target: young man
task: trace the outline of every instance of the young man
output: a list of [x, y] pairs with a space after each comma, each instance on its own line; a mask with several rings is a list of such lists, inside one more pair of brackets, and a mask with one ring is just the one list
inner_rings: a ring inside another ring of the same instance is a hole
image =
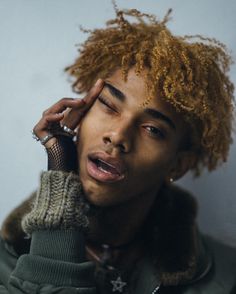
[[[0, 269], [1, 293], [133, 293], [137, 294], [164, 293], [233, 293], [236, 263], [235, 252], [217, 244], [199, 234], [195, 223], [196, 205], [191, 195], [173, 185], [173, 181], [178, 179], [191, 169], [198, 176], [203, 168], [214, 169], [227, 158], [231, 137], [233, 110], [233, 87], [226, 74], [231, 60], [226, 53], [223, 45], [213, 40], [200, 38], [201, 42], [191, 42], [186, 38], [173, 36], [165, 26], [168, 14], [161, 23], [153, 17], [134, 10], [120, 11], [116, 8], [117, 18], [109, 22], [107, 29], [93, 31], [81, 50], [79, 58], [67, 70], [76, 77], [74, 90], [88, 93], [83, 100], [64, 98], [45, 111], [34, 129], [35, 136], [46, 148], [48, 155], [48, 171], [42, 173], [38, 192], [14, 211], [3, 224], [0, 248]], [[137, 17], [138, 23], [130, 23], [124, 18], [125, 14]], [[150, 22], [143, 21], [146, 16]]]

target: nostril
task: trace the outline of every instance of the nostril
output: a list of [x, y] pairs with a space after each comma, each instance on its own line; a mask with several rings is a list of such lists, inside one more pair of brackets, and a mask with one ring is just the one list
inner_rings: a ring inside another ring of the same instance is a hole
[[105, 144], [111, 143], [111, 139], [108, 137], [104, 137], [103, 140]]
[[119, 144], [118, 146], [122, 152], [125, 152], [126, 150], [125, 146], [123, 144]]
[[103, 141], [106, 145], [110, 145], [112, 148], [116, 148], [120, 150], [120, 152], [124, 153], [128, 152], [129, 148], [129, 140], [117, 134], [113, 133], [109, 134], [107, 134], [103, 136]]

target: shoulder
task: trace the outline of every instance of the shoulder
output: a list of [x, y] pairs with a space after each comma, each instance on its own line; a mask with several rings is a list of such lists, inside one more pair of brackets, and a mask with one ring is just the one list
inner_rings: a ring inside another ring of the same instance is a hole
[[212, 293], [223, 294], [236, 294], [236, 249], [210, 237], [204, 235], [202, 238], [205, 246], [212, 256], [213, 264], [210, 270], [207, 275], [195, 282], [185, 287], [184, 288], [182, 293], [185, 294], [199, 293], [204, 294]]
[[[25, 234], [21, 227], [21, 220], [24, 215], [28, 212], [31, 206], [31, 202], [35, 194], [34, 192], [30, 197], [14, 209], [7, 217], [4, 221], [1, 228], [0, 235], [0, 288], [2, 283], [6, 288], [7, 286], [8, 280], [17, 263], [17, 261], [20, 255], [28, 252], [30, 245], [30, 240], [25, 238]], [[0, 290], [1, 293], [1, 287]]]
[[7, 286], [8, 280], [17, 262], [18, 256], [13, 247], [4, 240], [1, 235], [1, 231], [0, 234], [0, 285], [3, 285]]
[[1, 227], [1, 237], [4, 241], [5, 242], [12, 245], [19, 255], [28, 252], [29, 248], [29, 242], [25, 240], [26, 235], [22, 228], [21, 223], [23, 217], [31, 210], [33, 201], [35, 199], [36, 193], [37, 192], [33, 192], [30, 196], [21, 203], [10, 212], [4, 221]]
[[[162, 284], [172, 286], [178, 284], [184, 291], [179, 293], [187, 294], [198, 293], [205, 294], [212, 293], [233, 294], [232, 290], [236, 282], [236, 249], [222, 243], [198, 232], [196, 220], [197, 212], [197, 204], [195, 198], [187, 191], [174, 185], [173, 186], [164, 188], [160, 203], [159, 204], [159, 213], [155, 213], [155, 225], [158, 229], [156, 234], [154, 234], [158, 242], [154, 242], [155, 248], [152, 249], [158, 257], [157, 268], [162, 267], [161, 271], [165, 270], [165, 278], [170, 277], [162, 281]], [[184, 276], [184, 279], [172, 279], [173, 273], [175, 278]], [[195, 259], [194, 267], [190, 266]], [[170, 263], [166, 262], [170, 259]]]
[[227, 285], [227, 284], [231, 285], [236, 282], [236, 248], [234, 248], [210, 237], [205, 235], [204, 239], [206, 243], [206, 244], [212, 253], [214, 262], [214, 270], [215, 280], [220, 282], [219, 283], [223, 285]]

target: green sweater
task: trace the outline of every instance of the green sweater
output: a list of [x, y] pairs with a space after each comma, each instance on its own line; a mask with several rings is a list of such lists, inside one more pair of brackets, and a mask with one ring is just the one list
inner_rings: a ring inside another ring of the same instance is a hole
[[[149, 294], [154, 293], [211, 294], [231, 294], [236, 293], [236, 251], [209, 238], [204, 238], [204, 242], [198, 233], [192, 243], [198, 243], [197, 249], [194, 254], [196, 255], [196, 266], [193, 271], [189, 271], [190, 263], [183, 268], [186, 261], [180, 266], [182, 272], [177, 268], [183, 259], [178, 257], [177, 252], [170, 252], [169, 256], [173, 256], [169, 266], [165, 258], [160, 259], [169, 248], [167, 243], [164, 253], [159, 254], [154, 251], [162, 248], [157, 246], [153, 249], [147, 245], [147, 254], [137, 262], [133, 269], [127, 284], [123, 284], [118, 275], [104, 284], [98, 292], [97, 281], [95, 274], [97, 268], [94, 262], [85, 259], [84, 248], [84, 239], [81, 231], [86, 222], [79, 213], [74, 210], [74, 199], [68, 207], [60, 211], [50, 210], [64, 197], [71, 197], [77, 191], [74, 186], [78, 179], [62, 173], [59, 175], [61, 186], [56, 185], [53, 190], [50, 181], [54, 182], [55, 172], [42, 175], [40, 188], [32, 210], [23, 218], [22, 225], [26, 233], [30, 234], [31, 240], [21, 239], [22, 244], [29, 244], [24, 246], [24, 253], [17, 250], [19, 242], [10, 245], [4, 236], [0, 238], [0, 294], [7, 293], [31, 293], [68, 293], [99, 294], [112, 293]], [[184, 198], [188, 197], [178, 190], [171, 191], [170, 201], [180, 201], [179, 194]], [[192, 221], [184, 219], [179, 229], [189, 234], [185, 227]], [[48, 203], [48, 196], [52, 197], [53, 193], [59, 197], [54, 203]], [[171, 272], [174, 268], [172, 263], [177, 261], [176, 267], [179, 271]], [[185, 238], [191, 248], [191, 239]], [[184, 252], [188, 249], [183, 242]], [[64, 192], [58, 195], [59, 188]], [[186, 208], [186, 203], [186, 199], [182, 208]], [[168, 212], [166, 207], [165, 215], [174, 211]], [[211, 256], [214, 256], [214, 262], [212, 262]], [[163, 234], [160, 242], [165, 238]], [[153, 262], [158, 256], [157, 261]]]

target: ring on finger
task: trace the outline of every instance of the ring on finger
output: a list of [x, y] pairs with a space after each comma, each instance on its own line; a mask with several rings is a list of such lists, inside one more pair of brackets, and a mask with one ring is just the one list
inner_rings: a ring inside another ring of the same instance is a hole
[[50, 133], [49, 132], [46, 136], [41, 139], [40, 140], [41, 144], [44, 145], [52, 138], [54, 137], [54, 135]]
[[54, 135], [50, 133], [49, 133], [44, 137], [40, 139], [35, 133], [32, 129], [31, 133], [32, 131], [32, 135], [33, 139], [37, 140], [35, 141], [40, 141], [42, 145], [45, 145], [53, 136], [54, 138]]
[[40, 141], [40, 138], [36, 135], [34, 131], [33, 130], [31, 131], [33, 139], [37, 140], [35, 141]]
[[72, 137], [74, 137], [76, 134], [74, 131], [65, 125], [61, 125], [62, 128], [64, 132], [68, 134]]

